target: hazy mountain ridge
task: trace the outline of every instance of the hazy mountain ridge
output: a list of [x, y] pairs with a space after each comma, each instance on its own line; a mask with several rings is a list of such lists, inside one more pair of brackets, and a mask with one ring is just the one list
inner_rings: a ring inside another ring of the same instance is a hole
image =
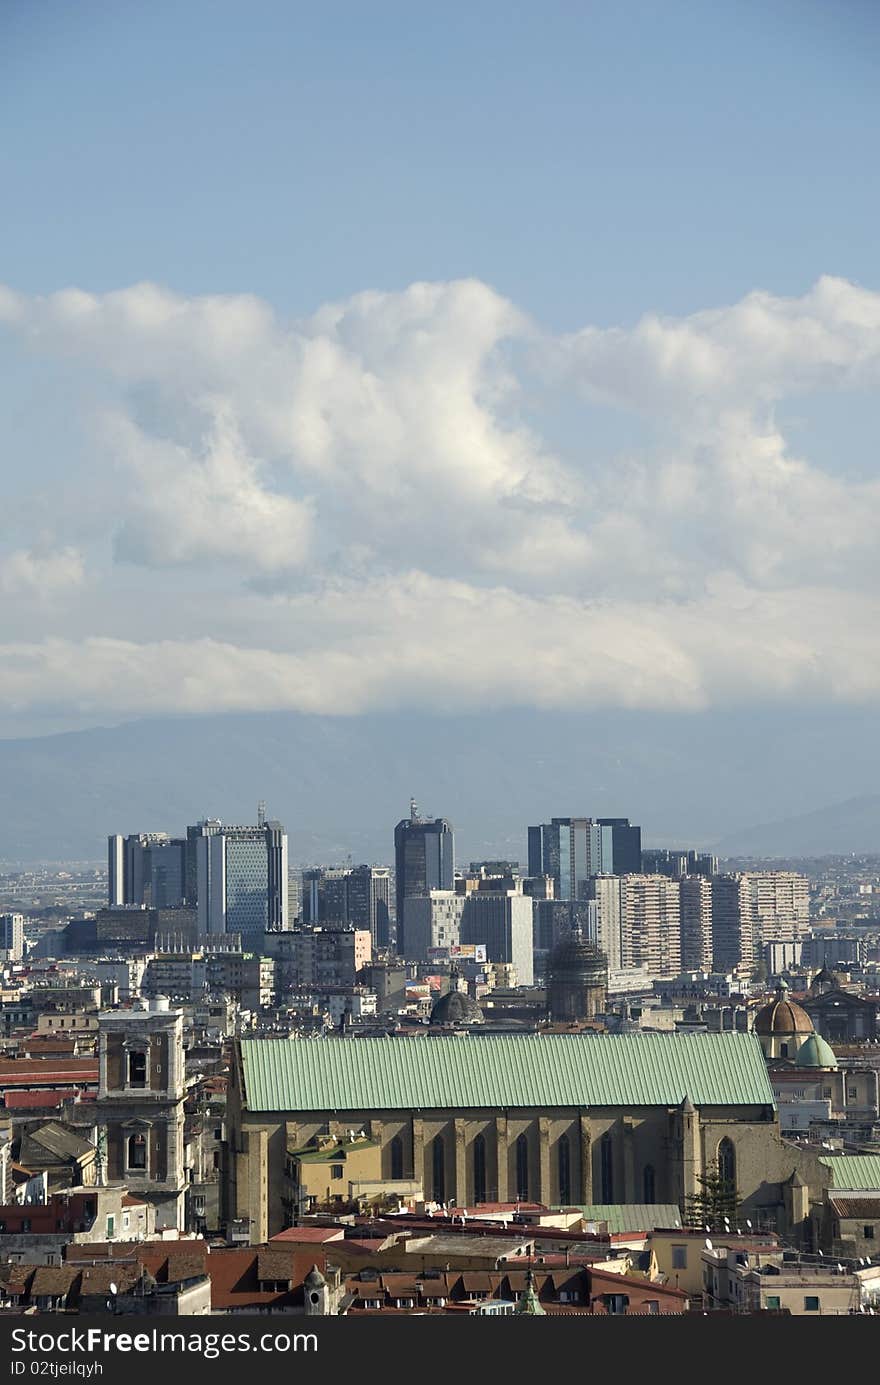
[[407, 813], [411, 793], [422, 811], [452, 819], [459, 861], [487, 855], [525, 860], [527, 824], [570, 813], [622, 814], [642, 824], [645, 844], [713, 845], [724, 854], [808, 854], [879, 849], [880, 796], [850, 796], [877, 781], [880, 757], [873, 716], [866, 712], [653, 714], [616, 712], [563, 713], [522, 710], [442, 717], [409, 712], [345, 718], [278, 713], [155, 719], [25, 740], [0, 740], [0, 859], [103, 859], [107, 833], [162, 829], [174, 833], [203, 816], [253, 822], [260, 798], [291, 833], [291, 860], [391, 860], [393, 824]]

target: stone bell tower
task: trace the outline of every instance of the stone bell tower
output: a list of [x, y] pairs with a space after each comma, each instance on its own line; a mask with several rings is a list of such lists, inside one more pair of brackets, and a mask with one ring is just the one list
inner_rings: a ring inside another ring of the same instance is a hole
[[170, 1009], [168, 999], [160, 996], [133, 1009], [103, 1012], [99, 1017], [99, 1073], [98, 1120], [105, 1140], [107, 1182], [122, 1182], [156, 1207], [156, 1228], [184, 1229], [186, 1173], [184, 1166], [184, 1122], [185, 1072], [182, 1011]]

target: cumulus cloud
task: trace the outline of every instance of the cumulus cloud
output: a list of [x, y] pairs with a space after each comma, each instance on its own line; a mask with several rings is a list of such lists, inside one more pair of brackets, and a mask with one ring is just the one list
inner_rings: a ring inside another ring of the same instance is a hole
[[[648, 315], [628, 329], [594, 327], [553, 337], [488, 285], [472, 280], [363, 293], [286, 324], [264, 303], [250, 296], [188, 298], [147, 283], [100, 296], [69, 290], [40, 299], [0, 290], [0, 323], [38, 359], [87, 369], [91, 419], [60, 419], [60, 429], [85, 428], [105, 473], [116, 477], [104, 561], [141, 569], [144, 598], [173, 607], [175, 631], [185, 622], [178, 599], [211, 587], [184, 635], [162, 642], [138, 633], [136, 605], [128, 591], [124, 640], [104, 605], [92, 639], [7, 639], [3, 664], [8, 696], [24, 706], [61, 682], [78, 708], [133, 711], [273, 706], [346, 713], [387, 705], [702, 706], [767, 697], [865, 699], [880, 690], [880, 670], [863, 638], [876, 620], [880, 480], [821, 467], [792, 444], [779, 420], [781, 403], [793, 397], [874, 387], [880, 377], [880, 293], [825, 277], [798, 299], [757, 292], [734, 304], [675, 319]], [[56, 553], [37, 561], [32, 537], [0, 563], [0, 591], [76, 587], [83, 559], [67, 540], [71, 515], [51, 514]], [[643, 444], [607, 445], [623, 411], [650, 424]], [[601, 449], [590, 432], [598, 408], [606, 434]], [[549, 415], [562, 399], [564, 427]], [[79, 629], [89, 609], [84, 585]]]
[[79, 588], [85, 580], [84, 564], [81, 553], [70, 547], [55, 551], [43, 552], [26, 549], [18, 549], [0, 554], [0, 596], [23, 599], [34, 599], [40, 602], [52, 601]]
[[221, 409], [199, 451], [147, 435], [126, 416], [117, 414], [105, 420], [105, 430], [117, 460], [129, 474], [130, 484], [127, 511], [115, 538], [115, 553], [119, 560], [155, 567], [231, 562], [262, 573], [301, 567], [308, 555], [312, 523], [312, 506], [262, 485], [258, 466], [243, 448], [237, 428]]

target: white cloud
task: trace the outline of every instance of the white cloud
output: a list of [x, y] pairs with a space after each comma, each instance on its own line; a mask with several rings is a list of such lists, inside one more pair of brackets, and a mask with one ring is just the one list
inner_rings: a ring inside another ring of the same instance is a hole
[[104, 424], [117, 458], [131, 478], [127, 512], [114, 542], [117, 559], [156, 567], [224, 562], [263, 573], [301, 567], [307, 559], [312, 527], [311, 504], [272, 491], [261, 484], [258, 465], [244, 451], [237, 430], [221, 409], [199, 452], [163, 439], [150, 438], [128, 418], [117, 414]]
[[82, 555], [70, 547], [48, 552], [19, 549], [0, 554], [0, 596], [46, 602], [68, 595], [83, 584], [85, 577]]
[[[158, 642], [139, 621], [130, 586], [116, 620], [110, 596], [82, 583], [82, 555], [68, 541], [75, 517], [46, 497], [46, 528], [57, 537], [45, 558], [33, 534], [0, 564], [0, 592], [64, 590], [81, 602], [74, 627], [94, 637], [61, 639], [57, 621], [23, 645], [9, 625], [3, 675], [21, 706], [65, 687], [76, 707], [125, 711], [271, 706], [346, 712], [387, 705], [698, 706], [768, 697], [862, 700], [880, 691], [880, 670], [864, 637], [876, 620], [880, 481], [824, 469], [792, 447], [777, 416], [790, 396], [870, 387], [880, 378], [880, 294], [826, 277], [798, 299], [753, 292], [739, 303], [674, 319], [648, 316], [629, 329], [592, 327], [553, 339], [489, 286], [472, 280], [361, 294], [288, 326], [252, 296], [187, 298], [146, 283], [100, 297], [71, 290], [39, 300], [0, 290], [0, 320], [38, 356], [87, 363], [102, 478], [110, 477], [115, 515], [103, 559], [143, 567], [143, 600], [166, 608], [175, 638]], [[584, 397], [603, 406], [608, 429], [622, 410], [648, 420], [652, 442], [626, 451], [593, 446]], [[544, 412], [561, 399], [566, 417], [550, 444], [540, 431]], [[91, 476], [79, 476], [85, 513]], [[84, 421], [64, 418], [61, 433]]]
[[502, 588], [477, 588], [414, 574], [365, 587], [340, 584], [315, 597], [275, 598], [271, 623], [286, 647], [244, 646], [211, 638], [139, 642], [117, 639], [53, 640], [0, 645], [0, 699], [13, 707], [54, 707], [60, 699], [80, 714], [284, 709], [349, 715], [381, 707], [413, 705], [443, 711], [527, 705], [558, 709], [598, 706], [693, 709], [753, 700], [859, 701], [875, 695], [880, 685], [880, 652], [861, 633], [880, 622], [880, 601], [813, 588], [783, 594], [750, 592], [725, 575], [701, 603], [645, 605], [582, 602], [568, 597], [533, 598]]

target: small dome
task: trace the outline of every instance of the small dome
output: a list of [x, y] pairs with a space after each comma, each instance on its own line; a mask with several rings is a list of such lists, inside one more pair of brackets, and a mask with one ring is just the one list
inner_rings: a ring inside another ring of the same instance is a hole
[[313, 1264], [312, 1268], [304, 1281], [305, 1286], [310, 1289], [323, 1287], [326, 1283], [325, 1277], [321, 1274], [316, 1264]]
[[805, 1010], [795, 1002], [787, 999], [785, 995], [786, 988], [779, 987], [774, 999], [759, 1010], [755, 1018], [754, 1029], [757, 1034], [766, 1036], [775, 1035], [803, 1034], [808, 1035], [813, 1032], [813, 1023]]
[[833, 1050], [824, 1038], [814, 1032], [805, 1041], [798, 1050], [795, 1062], [796, 1067], [837, 1068], [837, 1061]]
[[436, 1002], [431, 1011], [430, 1021], [431, 1025], [448, 1024], [478, 1024], [483, 1022], [483, 1013], [478, 1003], [466, 994], [457, 990], [450, 990]]
[[811, 994], [820, 994], [828, 990], [843, 988], [840, 972], [823, 967], [813, 978], [809, 988]]

